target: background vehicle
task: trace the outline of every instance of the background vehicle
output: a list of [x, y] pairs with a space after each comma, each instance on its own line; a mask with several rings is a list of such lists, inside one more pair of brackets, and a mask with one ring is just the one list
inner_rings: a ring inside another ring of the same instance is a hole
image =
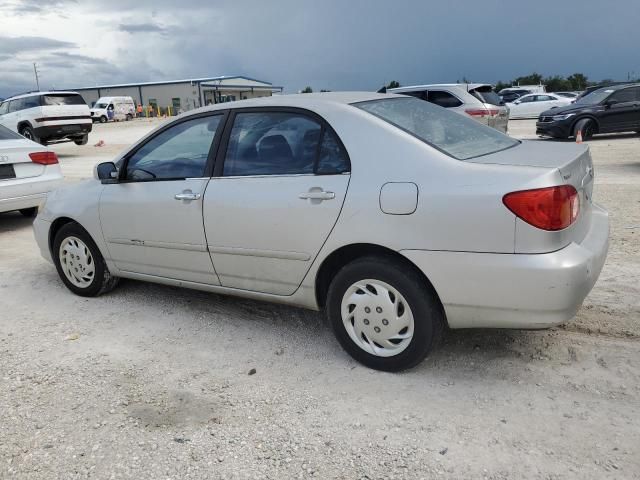
[[43, 200], [48, 192], [61, 185], [63, 179], [56, 154], [0, 125], [0, 212], [18, 210], [25, 216], [34, 216], [38, 206]]
[[0, 104], [0, 124], [20, 134], [29, 139], [42, 144], [56, 143], [72, 141], [79, 145], [87, 144], [89, 132], [93, 129], [89, 109], [84, 100], [78, 93], [62, 91], [52, 91], [50, 92], [34, 92], [9, 98]]
[[98, 121], [104, 123], [110, 120], [115, 120], [119, 121], [126, 120], [132, 120], [135, 116], [135, 104], [132, 97], [101, 97], [90, 110], [90, 114], [93, 121]]
[[502, 89], [498, 94], [501, 100], [505, 103], [510, 103], [514, 101], [524, 95], [532, 93], [532, 90], [520, 89]]
[[516, 119], [537, 118], [540, 113], [551, 108], [563, 106], [570, 104], [573, 100], [569, 98], [549, 93], [543, 94], [531, 94], [525, 95], [519, 98], [512, 103], [508, 104], [509, 110], [509, 119]]
[[579, 96], [581, 92], [564, 91], [560, 91], [558, 92], [552, 92], [556, 95], [566, 97], [571, 99], [575, 99]]
[[574, 137], [580, 131], [583, 138], [587, 139], [597, 133], [614, 133], [632, 131], [640, 132], [640, 84], [624, 84], [600, 88], [578, 99], [573, 103], [567, 106], [542, 112], [536, 124], [536, 134], [541, 135], [562, 138]]
[[119, 276], [325, 310], [340, 343], [357, 360], [375, 369], [399, 370], [419, 363], [437, 343], [446, 324], [453, 328], [482, 327], [543, 328], [570, 320], [596, 281], [606, 256], [608, 241], [608, 214], [592, 203], [593, 169], [587, 145], [521, 142], [449, 110], [409, 96], [352, 92], [276, 96], [200, 108], [165, 123], [116, 159], [96, 166], [95, 179], [51, 193], [33, 226], [43, 256], [54, 262], [62, 280], [73, 293], [92, 297], [113, 288]]
[[427, 101], [461, 114], [469, 116], [482, 123], [503, 132], [507, 131], [509, 117], [507, 108], [489, 84], [434, 84], [394, 88], [386, 91], [392, 93], [407, 95]]

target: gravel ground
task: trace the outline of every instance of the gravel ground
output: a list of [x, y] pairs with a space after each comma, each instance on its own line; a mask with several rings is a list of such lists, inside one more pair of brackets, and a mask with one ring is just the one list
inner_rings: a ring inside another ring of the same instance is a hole
[[[91, 300], [71, 295], [60, 282], [52, 266], [39, 257], [28, 220], [16, 214], [0, 214], [0, 478], [56, 479], [92, 478], [177, 479], [204, 478], [353, 478], [621, 479], [640, 478], [640, 145], [640, 136], [618, 135], [590, 141], [596, 168], [595, 199], [611, 211], [612, 230], [610, 255], [599, 281], [575, 319], [564, 327], [545, 331], [455, 331], [448, 334], [443, 347], [417, 368], [401, 374], [380, 373], [361, 367], [341, 351], [320, 313], [133, 281], [124, 282], [113, 293]], [[89, 176], [96, 161], [108, 160], [159, 122], [143, 120], [121, 124], [96, 125], [88, 146], [56, 145], [68, 182]], [[509, 132], [519, 138], [535, 138], [532, 121], [513, 121]], [[105, 147], [91, 146], [102, 139]]]

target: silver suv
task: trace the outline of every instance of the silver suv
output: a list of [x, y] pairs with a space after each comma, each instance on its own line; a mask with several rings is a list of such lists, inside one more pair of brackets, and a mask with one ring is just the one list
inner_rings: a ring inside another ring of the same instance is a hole
[[461, 114], [467, 115], [484, 124], [506, 133], [509, 119], [509, 109], [504, 104], [498, 95], [492, 90], [492, 86], [488, 84], [433, 84], [387, 89], [388, 93], [404, 94], [425, 100]]

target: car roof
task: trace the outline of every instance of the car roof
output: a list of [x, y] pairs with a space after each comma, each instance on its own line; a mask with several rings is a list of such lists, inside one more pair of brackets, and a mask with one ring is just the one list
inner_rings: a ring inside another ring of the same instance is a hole
[[44, 95], [67, 94], [75, 94], [80, 95], [76, 92], [72, 91], [36, 91], [34, 92], [30, 92], [17, 95], [6, 98], [4, 101], [12, 100], [34, 96]]
[[439, 84], [431, 84], [417, 85], [387, 89], [387, 93], [395, 93], [408, 92], [423, 89], [436, 87], [439, 88], [455, 88], [462, 89], [465, 91], [473, 90], [482, 87], [491, 87], [491, 84], [479, 83], [443, 83]]
[[623, 89], [631, 87], [640, 87], [640, 83], [628, 83], [626, 84], [620, 84], [604, 86], [595, 89], [594, 91], [595, 91], [603, 89], [612, 90], [614, 91]]
[[323, 105], [347, 105], [360, 102], [393, 98], [406, 98], [405, 96], [390, 94], [381, 94], [369, 92], [322, 92], [316, 93], [278, 95], [228, 102], [202, 107], [198, 109], [187, 112], [188, 115], [195, 112], [200, 113], [204, 111], [219, 110], [234, 108], [269, 107], [291, 107], [308, 108], [319, 107]]

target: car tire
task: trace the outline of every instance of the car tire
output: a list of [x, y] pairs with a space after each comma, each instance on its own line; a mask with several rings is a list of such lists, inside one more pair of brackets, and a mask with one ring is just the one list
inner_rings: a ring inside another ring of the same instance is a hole
[[81, 137], [81, 139], [77, 140], [79, 139], [74, 140], [74, 142], [75, 144], [80, 146], [85, 145], [88, 143], [88, 134], [86, 134]]
[[63, 225], [55, 236], [52, 249], [52, 255], [57, 270], [60, 277], [69, 290], [80, 296], [89, 297], [97, 296], [110, 291], [117, 285], [119, 278], [111, 274], [98, 248], [87, 231], [74, 221]]
[[29, 208], [21, 209], [19, 211], [23, 216], [28, 218], [35, 217], [38, 211], [38, 207], [33, 207]]
[[127, 114], [125, 120], [127, 121], [131, 121], [133, 118], [134, 117], [130, 114]]
[[583, 118], [578, 121], [574, 126], [573, 132], [573, 136], [576, 137], [579, 131], [582, 133], [582, 137], [584, 140], [591, 139], [596, 130], [596, 126], [593, 120], [587, 118]]
[[336, 275], [330, 284], [326, 302], [327, 314], [335, 335], [343, 348], [356, 360], [368, 367], [378, 370], [394, 372], [410, 368], [421, 362], [440, 343], [445, 325], [444, 314], [437, 295], [418, 272], [388, 257], [363, 257], [344, 266]]
[[101, 116], [99, 120], [101, 124], [102, 123], [106, 123], [108, 119], [107, 118], [107, 117], [103, 115], [104, 116]]
[[31, 126], [27, 125], [27, 126], [22, 127], [19, 132], [22, 136], [34, 142], [38, 143], [42, 143], [40, 138], [36, 136], [34, 130]]

